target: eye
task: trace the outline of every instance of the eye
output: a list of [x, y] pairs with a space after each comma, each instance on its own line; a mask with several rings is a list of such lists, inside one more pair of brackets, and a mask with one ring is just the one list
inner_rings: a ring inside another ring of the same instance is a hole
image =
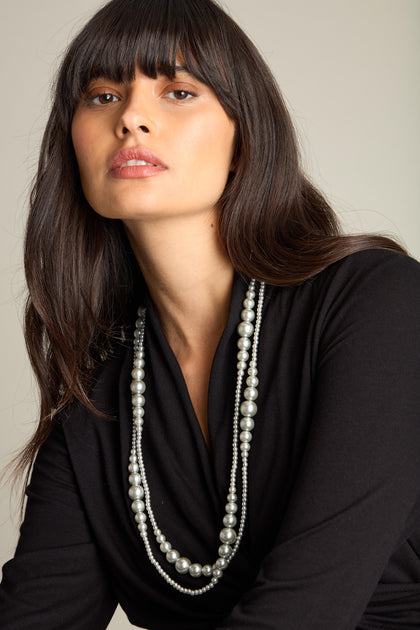
[[104, 105], [120, 101], [119, 97], [114, 94], [110, 93], [101, 93], [93, 96], [91, 96], [86, 99], [88, 103], [90, 103], [96, 105]]
[[187, 90], [178, 89], [176, 90], [172, 90], [164, 95], [167, 97], [171, 99], [180, 101], [187, 100], [188, 100], [198, 95], [192, 92]]

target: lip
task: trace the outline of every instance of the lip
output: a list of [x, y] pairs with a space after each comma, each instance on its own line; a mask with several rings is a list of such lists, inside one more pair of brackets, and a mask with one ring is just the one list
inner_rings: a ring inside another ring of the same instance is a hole
[[[148, 149], [144, 147], [134, 147], [132, 148], [124, 148], [115, 153], [111, 159], [108, 166], [108, 171], [111, 176], [118, 179], [127, 179], [149, 177], [163, 173], [168, 167], [158, 156]], [[123, 165], [132, 160], [148, 162], [144, 165]]]

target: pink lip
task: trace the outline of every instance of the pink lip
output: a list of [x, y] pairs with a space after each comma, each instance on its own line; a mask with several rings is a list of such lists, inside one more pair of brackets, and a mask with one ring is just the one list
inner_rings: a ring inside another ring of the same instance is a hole
[[[125, 148], [118, 151], [111, 159], [109, 163], [109, 174], [114, 178], [121, 179], [125, 179], [149, 177], [157, 175], [165, 171], [168, 167], [162, 160], [151, 151], [143, 147]], [[140, 160], [150, 163], [146, 165], [140, 165], [122, 166], [127, 162], [133, 160]]]

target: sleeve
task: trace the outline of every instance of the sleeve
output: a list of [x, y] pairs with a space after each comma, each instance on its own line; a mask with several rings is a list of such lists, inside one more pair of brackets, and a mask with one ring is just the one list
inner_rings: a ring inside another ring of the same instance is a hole
[[27, 492], [28, 497], [25, 516], [15, 557], [4, 566], [2, 582], [0, 588], [0, 627], [4, 630], [99, 630], [106, 628], [116, 607], [116, 603], [105, 577], [106, 573], [92, 539], [79, 497], [69, 458], [61, 425], [56, 421], [51, 434], [38, 453]]
[[[320, 348], [316, 363], [312, 421], [305, 452], [289, 505], [275, 544], [265, 558], [253, 587], [245, 594], [218, 629], [252, 630], [353, 630], [357, 628], [420, 628], [420, 561], [417, 554], [417, 570], [406, 582], [414, 582], [415, 602], [408, 606], [403, 602], [387, 608], [388, 612], [363, 615], [392, 555], [416, 527], [420, 530], [419, 496], [420, 486], [420, 265], [408, 257], [377, 253], [374, 264], [351, 270], [344, 264], [325, 295]], [[372, 260], [367, 255], [358, 259]]]

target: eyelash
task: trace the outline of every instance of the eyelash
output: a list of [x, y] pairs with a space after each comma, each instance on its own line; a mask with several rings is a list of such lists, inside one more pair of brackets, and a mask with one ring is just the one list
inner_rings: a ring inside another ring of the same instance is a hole
[[[94, 105], [98, 106], [111, 104], [117, 102], [122, 99], [116, 95], [109, 92], [102, 92], [86, 97], [85, 102], [89, 105]], [[184, 101], [189, 100], [192, 98], [197, 97], [197, 94], [189, 90], [178, 89], [174, 89], [167, 92], [165, 95], [167, 97], [171, 100], [179, 101]], [[98, 101], [97, 99], [101, 99], [101, 97], [112, 97], [110, 101], [102, 102]], [[174, 95], [186, 95], [186, 97], [178, 98]], [[173, 96], [168, 96], [172, 94]]]
[[169, 97], [169, 98], [173, 98], [173, 100], [183, 101], [184, 100], [191, 100], [189, 99], [197, 96], [197, 94], [188, 90], [178, 89], [175, 90], [172, 90], [168, 92], [167, 92], [165, 96], [167, 96], [170, 94], [186, 94], [188, 98], [182, 98], [178, 99], [178, 98]]
[[[105, 92], [101, 93], [103, 92], [90, 96], [86, 98], [86, 102], [87, 104], [98, 105], [105, 105], [110, 104], [116, 102], [121, 99], [119, 97], [111, 93]], [[106, 96], [110, 96], [114, 99], [118, 99], [117, 100], [113, 100], [106, 102], [94, 102], [98, 99], [99, 99]]]

